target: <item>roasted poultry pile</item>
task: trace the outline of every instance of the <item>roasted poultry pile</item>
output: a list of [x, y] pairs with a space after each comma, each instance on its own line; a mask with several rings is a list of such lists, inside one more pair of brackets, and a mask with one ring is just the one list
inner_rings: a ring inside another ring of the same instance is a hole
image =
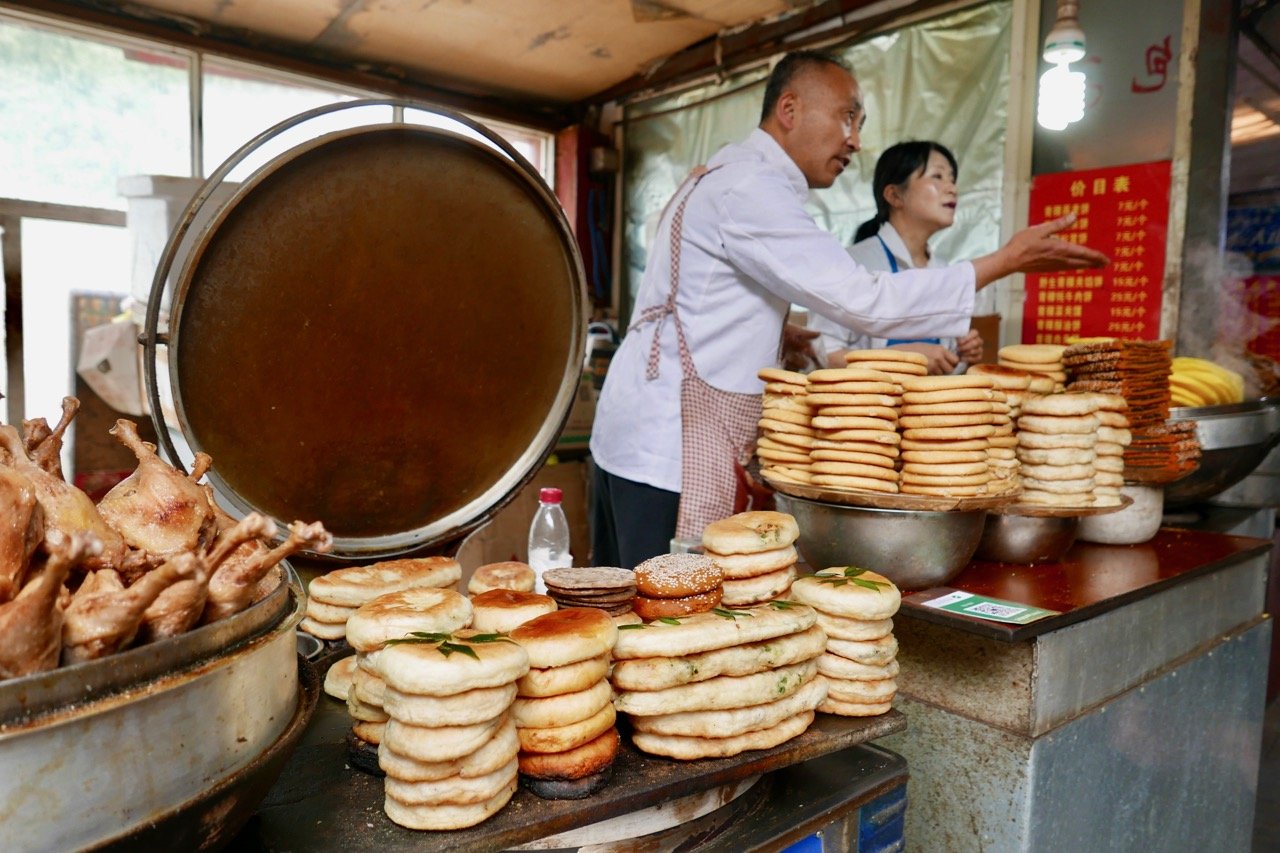
[[80, 405], [74, 397], [67, 397], [59, 423], [52, 429], [44, 419], [24, 422], [22, 431], [0, 423], [0, 638], [0, 680], [110, 655], [131, 646], [166, 638], [234, 614], [264, 597], [282, 581], [278, 561], [299, 550], [328, 551], [333, 540], [320, 523], [293, 522], [283, 543], [270, 547], [278, 529], [272, 520], [253, 512], [238, 522], [215, 504], [211, 487], [198, 483], [212, 463], [207, 454], [198, 454], [190, 476], [184, 476], [157, 455], [155, 446], [141, 440], [133, 422], [119, 419], [110, 432], [137, 456], [138, 468], [95, 504], [85, 493], [66, 481], [59, 466], [63, 438]]

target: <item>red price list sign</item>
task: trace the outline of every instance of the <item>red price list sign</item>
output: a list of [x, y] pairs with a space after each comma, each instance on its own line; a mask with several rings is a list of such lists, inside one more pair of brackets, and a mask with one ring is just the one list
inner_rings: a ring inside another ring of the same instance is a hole
[[1113, 337], [1132, 340], [1158, 339], [1165, 257], [1171, 167], [1169, 160], [1150, 163], [1091, 170], [1041, 175], [1034, 177], [1030, 195], [1031, 221], [1041, 222], [1074, 212], [1078, 220], [1058, 237], [1097, 249], [1112, 258], [1110, 266], [1099, 270], [1027, 275], [1022, 334], [1023, 343], [1065, 343], [1073, 337]]

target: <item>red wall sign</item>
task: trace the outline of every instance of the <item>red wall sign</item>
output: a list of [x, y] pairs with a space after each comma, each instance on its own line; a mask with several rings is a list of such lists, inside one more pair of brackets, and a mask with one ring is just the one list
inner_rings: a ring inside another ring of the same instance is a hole
[[1097, 249], [1112, 258], [1108, 268], [1026, 276], [1022, 339], [1023, 343], [1064, 343], [1072, 337], [1114, 337], [1132, 340], [1158, 339], [1165, 257], [1171, 167], [1169, 161], [1034, 176], [1030, 196], [1030, 220], [1039, 223], [1074, 211], [1078, 221], [1058, 237]]

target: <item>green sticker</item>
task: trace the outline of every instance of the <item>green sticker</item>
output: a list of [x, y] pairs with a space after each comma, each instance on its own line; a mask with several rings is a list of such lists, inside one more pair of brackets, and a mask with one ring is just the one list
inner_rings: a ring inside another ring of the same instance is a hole
[[922, 603], [922, 605], [945, 611], [1009, 624], [1027, 624], [1054, 615], [1058, 615], [1058, 611], [1054, 611], [999, 599], [986, 597], [967, 592], [955, 591]]

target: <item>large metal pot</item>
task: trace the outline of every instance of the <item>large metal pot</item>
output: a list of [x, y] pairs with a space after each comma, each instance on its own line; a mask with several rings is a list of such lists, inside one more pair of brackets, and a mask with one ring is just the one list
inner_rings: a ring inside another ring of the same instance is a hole
[[984, 528], [985, 510], [957, 511], [920, 511], [864, 508], [820, 502], [777, 493], [774, 498], [778, 509], [794, 516], [802, 533], [795, 546], [807, 564], [815, 570], [835, 566], [854, 565], [881, 573], [903, 589], [920, 590], [944, 584], [953, 578], [970, 560], [979, 544]]
[[1197, 469], [1187, 476], [1164, 487], [1166, 506], [1181, 506], [1206, 501], [1244, 479], [1258, 466], [1280, 439], [1280, 399], [1268, 398], [1231, 405], [1171, 409], [1170, 421], [1194, 420], [1197, 425], [1196, 431], [1203, 453]]
[[[41, 674], [0, 682], [0, 832], [0, 850], [71, 850], [107, 844], [152, 823], [245, 770], [279, 745], [285, 730], [298, 722], [299, 688], [295, 630], [303, 611], [303, 592], [290, 571], [289, 581], [246, 611], [175, 638]], [[225, 828], [223, 816], [214, 816], [204, 834]]]

